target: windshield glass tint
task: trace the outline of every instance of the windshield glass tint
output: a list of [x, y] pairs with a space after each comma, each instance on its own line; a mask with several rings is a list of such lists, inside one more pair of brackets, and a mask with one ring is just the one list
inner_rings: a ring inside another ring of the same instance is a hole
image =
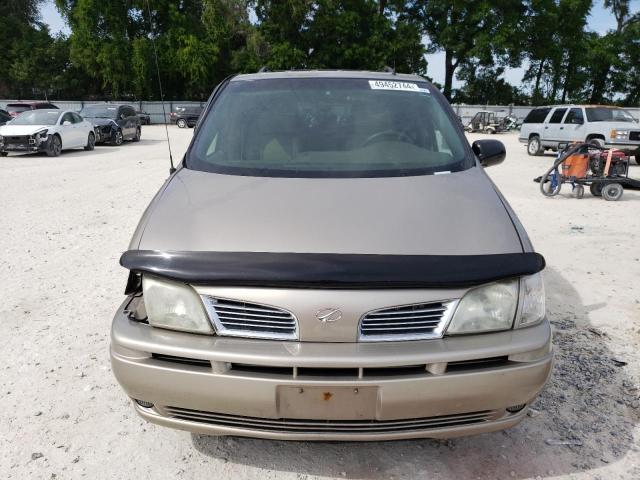
[[46, 125], [50, 126], [56, 124], [61, 112], [58, 111], [34, 110], [24, 112], [17, 116], [11, 123], [11, 125]]
[[117, 115], [117, 107], [91, 106], [82, 109], [80, 113], [82, 117], [89, 118], [106, 118], [115, 119]]
[[601, 107], [597, 107], [595, 108], [586, 108], [586, 114], [589, 122], [611, 121], [628, 122], [635, 122], [634, 118], [627, 110], [620, 109]]
[[472, 162], [467, 158], [462, 136], [436, 98], [422, 82], [381, 81], [364, 79], [299, 78], [295, 79], [269, 79], [249, 81], [232, 81], [222, 92], [199, 130], [187, 161], [187, 167], [207, 171], [252, 176], [349, 177], [416, 175], [461, 170], [471, 166]]

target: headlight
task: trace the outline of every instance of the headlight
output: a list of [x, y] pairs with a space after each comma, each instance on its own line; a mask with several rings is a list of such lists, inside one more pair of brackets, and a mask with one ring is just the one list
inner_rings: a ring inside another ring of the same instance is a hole
[[615, 129], [610, 132], [610, 137], [613, 139], [618, 139], [623, 140], [628, 138], [629, 131], [627, 130], [619, 130]]
[[446, 333], [450, 335], [505, 330], [512, 328], [518, 303], [518, 279], [501, 281], [473, 289], [466, 293], [460, 301], [455, 311]]
[[190, 286], [185, 284], [155, 277], [143, 276], [143, 296], [149, 324], [155, 327], [198, 333], [213, 334], [212, 328], [200, 298]]
[[544, 317], [546, 312], [545, 303], [545, 293], [543, 280], [541, 273], [527, 276], [520, 278], [520, 294], [522, 298], [521, 311], [517, 327], [522, 327], [532, 325], [541, 321]]
[[45, 129], [35, 133], [34, 136], [37, 140], [41, 142], [46, 140], [47, 139], [48, 131], [49, 130]]

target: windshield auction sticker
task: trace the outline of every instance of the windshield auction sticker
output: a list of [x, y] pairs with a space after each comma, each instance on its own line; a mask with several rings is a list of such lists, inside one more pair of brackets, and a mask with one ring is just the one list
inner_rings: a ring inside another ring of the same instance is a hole
[[371, 89], [378, 90], [387, 90], [404, 91], [420, 93], [429, 93], [428, 89], [418, 87], [418, 85], [414, 83], [397, 81], [375, 80], [369, 80], [369, 84]]

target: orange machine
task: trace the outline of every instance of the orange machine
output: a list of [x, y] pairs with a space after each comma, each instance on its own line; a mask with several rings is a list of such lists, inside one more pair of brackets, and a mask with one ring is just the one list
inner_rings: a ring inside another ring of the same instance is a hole
[[589, 158], [588, 154], [583, 154], [577, 153], [569, 156], [565, 159], [562, 165], [562, 175], [566, 177], [582, 178], [586, 177], [586, 175], [589, 165]]

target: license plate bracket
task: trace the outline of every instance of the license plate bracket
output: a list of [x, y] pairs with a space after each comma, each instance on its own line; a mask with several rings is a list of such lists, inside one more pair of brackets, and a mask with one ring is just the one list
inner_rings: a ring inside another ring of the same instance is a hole
[[378, 387], [374, 386], [355, 387], [345, 386], [278, 386], [277, 391], [278, 409], [280, 418], [299, 419], [350, 420], [372, 420], [376, 418]]

